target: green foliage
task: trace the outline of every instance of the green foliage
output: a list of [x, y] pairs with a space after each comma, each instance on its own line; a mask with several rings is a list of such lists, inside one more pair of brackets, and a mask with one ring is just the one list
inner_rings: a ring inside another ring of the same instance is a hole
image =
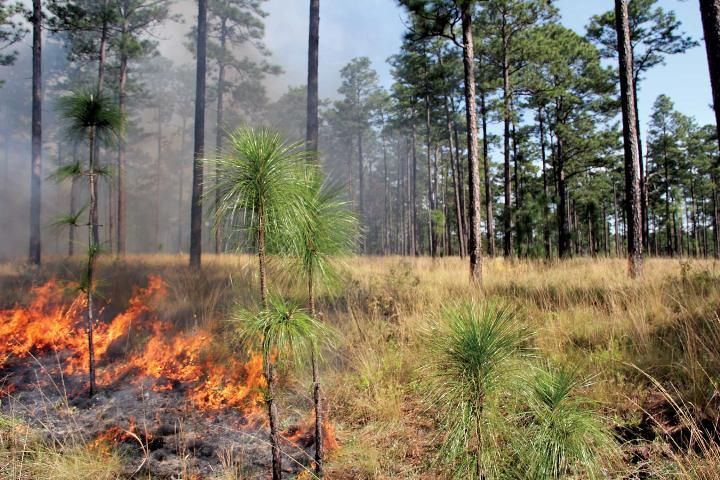
[[88, 207], [86, 203], [79, 211], [65, 215], [59, 217], [53, 224], [53, 226], [60, 227], [77, 227], [81, 226], [80, 220], [82, 216], [85, 212]]
[[306, 278], [312, 278], [313, 282], [328, 286], [334, 285], [338, 277], [337, 269], [339, 257], [353, 253], [356, 246], [359, 233], [358, 220], [349, 203], [344, 197], [345, 193], [342, 187], [329, 183], [318, 169], [311, 167], [307, 169], [303, 202], [305, 211], [300, 223], [294, 231], [298, 238], [291, 241], [290, 259], [292, 270]]
[[502, 429], [502, 421], [497, 420], [495, 403], [504, 390], [518, 385], [520, 377], [520, 358], [528, 353], [527, 347], [530, 335], [522, 324], [522, 319], [516, 310], [506, 305], [492, 302], [483, 304], [467, 303], [446, 308], [426, 336], [428, 363], [421, 371], [431, 406], [440, 413], [441, 430], [445, 435], [438, 459], [453, 471], [453, 478], [477, 479], [497, 476], [500, 462], [495, 444], [498, 434]]
[[601, 469], [603, 456], [615, 451], [616, 446], [612, 436], [600, 417], [595, 411], [591, 402], [576, 393], [585, 385], [576, 372], [565, 368], [546, 367], [537, 370], [530, 384], [529, 411], [523, 423], [527, 422], [527, 427], [520, 430], [521, 473], [518, 478], [538, 480], [545, 479], [559, 479], [575, 473], [585, 473], [591, 478], [604, 478]]
[[81, 177], [85, 174], [79, 161], [75, 161], [68, 164], [62, 165], [56, 169], [56, 171], [49, 177], [57, 182], [62, 182], [69, 179], [73, 179]]
[[312, 318], [303, 308], [278, 296], [270, 296], [268, 308], [259, 312], [255, 312], [242, 308], [235, 311], [231, 320], [236, 323], [241, 342], [245, 345], [262, 353], [266, 361], [272, 358], [274, 362], [292, 362], [298, 364], [306, 363], [313, 350], [324, 344], [328, 344], [331, 338], [335, 335], [331, 328], [324, 323]]
[[[662, 7], [656, 6], [659, 0], [631, 0], [628, 5], [636, 81], [639, 80], [644, 73], [656, 66], [664, 64], [666, 56], [683, 53], [699, 44], [681, 30], [681, 24], [673, 11], [665, 11]], [[601, 14], [593, 16], [587, 28], [587, 37], [601, 47], [603, 56], [607, 58], [615, 58], [617, 54], [617, 42], [614, 9]]]
[[[27, 13], [23, 6], [20, 2], [7, 2], [3, 0], [0, 3], [0, 52], [4, 52], [8, 48], [21, 41], [28, 31], [18, 22], [18, 18], [22, 15]], [[0, 66], [12, 65], [17, 57], [17, 51], [12, 51], [9, 53], [0, 53]]]
[[228, 149], [216, 159], [207, 161], [218, 170], [218, 182], [208, 185], [207, 198], [215, 198], [216, 192], [221, 194], [216, 213], [216, 225], [230, 225], [249, 232], [251, 239], [256, 239], [261, 222], [267, 236], [268, 245], [277, 250], [283, 249], [287, 240], [299, 238], [295, 231], [308, 215], [304, 205], [306, 188], [304, 181], [307, 155], [301, 143], [286, 144], [279, 133], [266, 129], [239, 128], [228, 136]]
[[119, 138], [124, 128], [124, 117], [113, 100], [87, 89], [77, 91], [59, 98], [57, 105], [59, 113], [66, 123], [66, 131], [68, 138], [79, 141], [87, 140], [91, 132], [96, 140], [109, 145]]

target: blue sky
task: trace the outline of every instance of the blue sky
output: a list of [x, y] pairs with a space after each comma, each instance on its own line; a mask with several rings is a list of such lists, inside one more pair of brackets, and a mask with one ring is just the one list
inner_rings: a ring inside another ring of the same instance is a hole
[[[401, 10], [394, 0], [321, 0], [321, 56], [320, 87], [322, 97], [334, 97], [339, 83], [339, 69], [355, 56], [370, 56], [385, 86], [391, 82], [386, 59], [398, 51], [404, 29]], [[714, 118], [710, 106], [712, 101], [704, 45], [685, 54], [669, 58], [667, 64], [650, 71], [641, 86], [640, 103], [641, 119], [646, 123], [655, 98], [661, 94], [666, 94], [674, 100], [677, 109], [685, 114], [694, 116], [700, 123], [712, 123]], [[308, 0], [269, 0], [265, 6], [270, 15], [267, 20], [267, 43], [273, 52], [275, 61], [284, 67], [286, 73], [272, 85], [273, 93], [281, 93], [289, 86], [306, 83]], [[556, 0], [563, 19], [563, 24], [581, 33], [592, 15], [611, 9], [614, 3], [610, 0]], [[696, 39], [701, 40], [702, 29], [696, 0], [659, 0], [662, 8], [675, 10], [686, 31]]]

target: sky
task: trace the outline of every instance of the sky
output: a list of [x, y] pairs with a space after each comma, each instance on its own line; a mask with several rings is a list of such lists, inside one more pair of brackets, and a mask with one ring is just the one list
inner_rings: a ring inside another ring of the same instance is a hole
[[[387, 58], [399, 51], [402, 35], [405, 29], [402, 10], [394, 0], [321, 0], [320, 62], [320, 88], [322, 97], [334, 97], [340, 83], [339, 70], [354, 57], [365, 56], [370, 58], [384, 85], [389, 87], [391, 80]], [[639, 106], [642, 123], [646, 125], [654, 102], [658, 95], [665, 94], [672, 98], [678, 110], [687, 115], [693, 116], [701, 123], [714, 123], [714, 117], [710, 106], [712, 99], [705, 51], [704, 44], [686, 53], [669, 58], [666, 65], [657, 67], [650, 71], [640, 86]], [[285, 73], [272, 84], [270, 93], [276, 95], [283, 92], [290, 85], [306, 84], [308, 17], [308, 0], [268, 0], [265, 7], [269, 15], [266, 21], [266, 43], [273, 52], [273, 60], [284, 67]], [[590, 16], [612, 9], [612, 0], [556, 0], [564, 25], [583, 34]], [[699, 41], [703, 37], [697, 2], [693, 0], [660, 0], [658, 4], [667, 10], [674, 10], [681, 21], [686, 32]]]

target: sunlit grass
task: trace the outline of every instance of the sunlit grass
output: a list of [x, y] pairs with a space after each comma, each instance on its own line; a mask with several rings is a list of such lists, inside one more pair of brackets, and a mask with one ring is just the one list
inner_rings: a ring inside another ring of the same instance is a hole
[[[720, 300], [720, 264], [710, 260], [648, 259], [643, 280], [630, 281], [625, 259], [576, 259], [564, 262], [486, 260], [483, 286], [470, 286], [468, 263], [457, 258], [350, 257], [344, 260], [344, 279], [337, 292], [317, 298], [325, 320], [342, 334], [323, 366], [330, 420], [335, 423], [342, 448], [329, 459], [328, 471], [332, 478], [443, 478], [430, 462], [439, 449], [437, 416], [423, 405], [424, 393], [417, 385], [424, 365], [422, 334], [444, 306], [460, 302], [504, 301], [523, 313], [524, 325], [535, 333], [531, 342], [538, 355], [560, 368], [569, 368], [580, 377], [592, 380], [581, 392], [602, 416], [605, 428], [615, 428], [641, 417], [644, 399], [662, 385], [670, 399], [679, 405], [688, 424], [716, 412], [717, 386], [720, 373], [720, 322], [716, 313]], [[171, 319], [180, 329], [200, 326], [224, 332], [232, 305], [257, 308], [257, 259], [250, 255], [204, 255], [202, 274], [189, 274], [186, 255], [130, 255], [120, 263], [108, 255], [100, 259], [100, 291], [121, 306], [134, 285], [144, 284], [149, 273], [159, 274], [167, 281], [169, 294], [153, 306], [163, 318]], [[23, 300], [29, 285], [50, 277], [71, 278], [82, 262], [51, 259], [41, 271], [32, 271], [15, 264], [0, 264], [3, 307]], [[713, 478], [718, 470], [717, 446], [706, 441], [706, 454], [688, 454], [676, 449], [664, 461], [647, 467], [651, 473], [674, 472], [682, 478]], [[270, 291], [301, 300], [306, 291], [287, 280], [282, 262], [273, 262], [269, 274]], [[308, 409], [309, 375], [299, 371], [283, 393], [299, 410]], [[219, 334], [216, 349], [229, 352]], [[634, 466], [626, 465], [625, 475], [632, 475]]]

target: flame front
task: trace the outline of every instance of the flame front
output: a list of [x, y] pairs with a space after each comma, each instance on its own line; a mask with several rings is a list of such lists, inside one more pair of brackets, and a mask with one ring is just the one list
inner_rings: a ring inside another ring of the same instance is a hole
[[[209, 330], [197, 329], [191, 332], [176, 332], [171, 323], [159, 319], [151, 307], [152, 302], [167, 296], [167, 286], [160, 277], [150, 276], [147, 287], [138, 289], [130, 299], [128, 308], [108, 322], [98, 322], [94, 327], [94, 342], [98, 381], [100, 385], [108, 386], [121, 381], [153, 380], [155, 390], [170, 390], [181, 384], [188, 398], [196, 407], [205, 409], [240, 408], [248, 412], [254, 411], [262, 399], [262, 390], [264, 386], [261, 355], [251, 355], [247, 362], [217, 358], [209, 347], [213, 336]], [[68, 375], [82, 375], [87, 371], [88, 357], [84, 295], [80, 294], [72, 301], [67, 302], [65, 293], [72, 285], [63, 286], [54, 279], [41, 286], [33, 288], [31, 294], [32, 300], [28, 306], [0, 311], [0, 338], [6, 339], [0, 345], [0, 370], [7, 366], [9, 359], [56, 352], [65, 359], [64, 373]]]

